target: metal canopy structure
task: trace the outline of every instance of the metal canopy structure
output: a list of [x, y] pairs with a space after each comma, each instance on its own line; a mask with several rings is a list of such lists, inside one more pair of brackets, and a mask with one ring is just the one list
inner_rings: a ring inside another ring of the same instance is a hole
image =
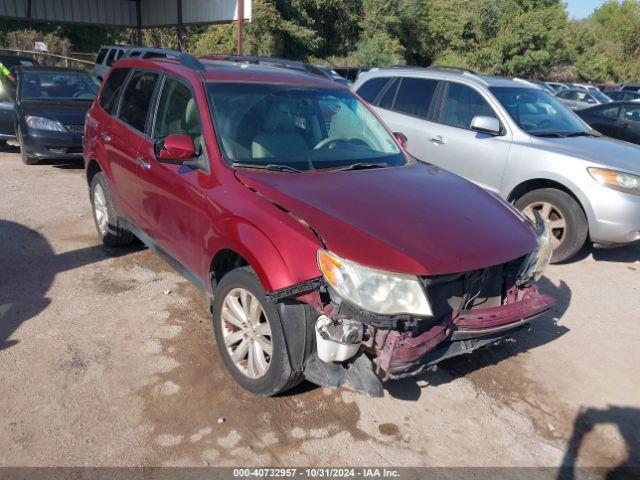
[[0, 17], [11, 18], [26, 21], [90, 25], [113, 27], [136, 28], [139, 32], [144, 28], [176, 27], [180, 41], [182, 28], [188, 25], [196, 25], [237, 22], [239, 35], [238, 50], [242, 50], [242, 21], [251, 21], [252, 5], [251, 0], [0, 0]]

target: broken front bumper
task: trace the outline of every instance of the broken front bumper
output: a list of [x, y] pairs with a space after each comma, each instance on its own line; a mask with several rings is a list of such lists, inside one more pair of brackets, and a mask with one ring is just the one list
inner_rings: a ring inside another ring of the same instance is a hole
[[[419, 373], [424, 368], [456, 355], [466, 353], [493, 342], [507, 333], [524, 325], [551, 308], [555, 301], [552, 297], [539, 293], [534, 287], [530, 287], [521, 300], [495, 307], [451, 312], [449, 316], [416, 337], [412, 332], [389, 331], [380, 329], [376, 331], [375, 343], [378, 348], [376, 363], [378, 374], [382, 379], [397, 378]], [[427, 355], [436, 350], [440, 352], [435, 355]]]

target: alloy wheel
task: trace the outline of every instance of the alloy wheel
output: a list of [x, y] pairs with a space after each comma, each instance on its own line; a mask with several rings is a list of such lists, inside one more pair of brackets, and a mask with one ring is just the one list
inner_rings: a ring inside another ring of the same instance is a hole
[[262, 306], [257, 298], [249, 291], [243, 288], [235, 288], [228, 292], [224, 299], [221, 313], [223, 340], [232, 361], [239, 371], [251, 379], [257, 379], [263, 377], [269, 369], [273, 350], [270, 325]]
[[108, 225], [109, 221], [108, 212], [104, 190], [100, 183], [96, 183], [93, 194], [93, 201], [94, 213], [99, 231], [103, 237], [108, 233]]
[[526, 206], [522, 211], [525, 216], [534, 222], [536, 221], [534, 212], [538, 211], [552, 233], [552, 246], [555, 251], [564, 241], [567, 235], [567, 223], [566, 219], [560, 210], [553, 204], [546, 202], [535, 202]]

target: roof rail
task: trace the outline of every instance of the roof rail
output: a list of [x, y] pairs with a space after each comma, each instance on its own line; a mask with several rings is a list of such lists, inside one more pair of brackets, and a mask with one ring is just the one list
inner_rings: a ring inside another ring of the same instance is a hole
[[203, 63], [196, 57], [187, 53], [182, 53], [180, 57], [180, 61], [181, 65], [196, 71], [201, 72], [205, 71], [205, 67]]
[[435, 70], [447, 71], [455, 73], [467, 73], [475, 75], [477, 75], [477, 72], [467, 68], [451, 66], [441, 65], [431, 65], [427, 68]]
[[265, 65], [273, 67], [287, 69], [307, 73], [324, 78], [331, 78], [321, 70], [313, 65], [299, 61], [273, 57], [260, 56], [238, 55], [222, 55], [216, 58], [219, 60], [240, 63], [246, 63], [260, 65]]

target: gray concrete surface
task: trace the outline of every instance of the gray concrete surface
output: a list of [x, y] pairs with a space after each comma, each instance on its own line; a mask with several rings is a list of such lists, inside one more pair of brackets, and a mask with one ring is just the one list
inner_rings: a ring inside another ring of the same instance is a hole
[[121, 250], [102, 248], [95, 233], [81, 164], [24, 166], [16, 152], [0, 154], [0, 466], [229, 465], [557, 466], [562, 462], [605, 467], [640, 464], [640, 245], [611, 251], [586, 251], [578, 261], [550, 268], [542, 287], [560, 300], [552, 313], [536, 321], [532, 333], [522, 332], [515, 343], [446, 362], [438, 370], [414, 379], [388, 384], [385, 399], [370, 399], [345, 390], [331, 391], [304, 384], [289, 395], [269, 399], [255, 398], [241, 390], [224, 370], [214, 346], [209, 317], [196, 290], [155, 255], [140, 245]]

